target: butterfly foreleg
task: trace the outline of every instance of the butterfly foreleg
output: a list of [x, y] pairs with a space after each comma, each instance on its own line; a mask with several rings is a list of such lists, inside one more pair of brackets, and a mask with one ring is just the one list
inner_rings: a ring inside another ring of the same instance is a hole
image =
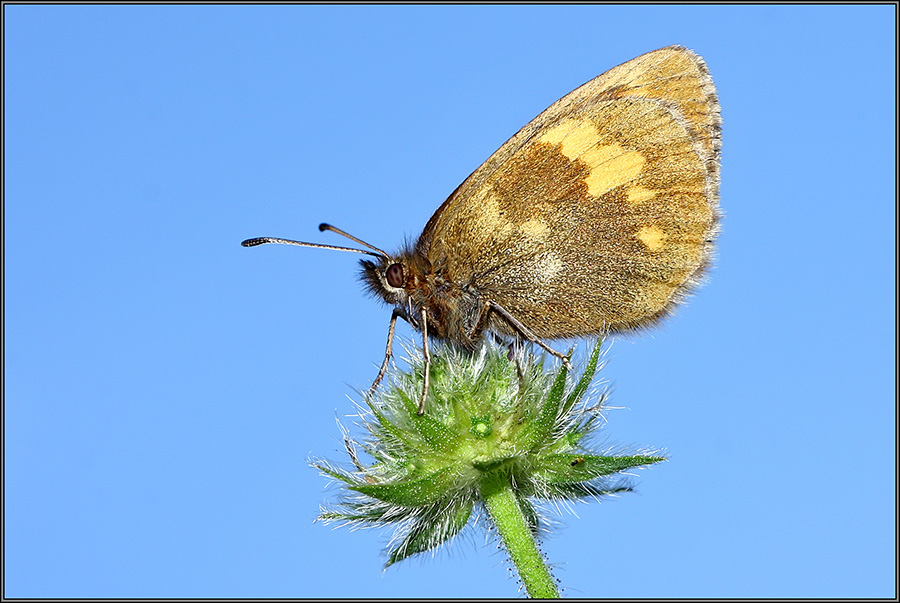
[[402, 317], [409, 322], [405, 312], [399, 308], [395, 308], [392, 313], [390, 321], [384, 360], [377, 376], [369, 390], [369, 396], [373, 395], [377, 387], [385, 374], [392, 356], [392, 346], [395, 330], [397, 318]]
[[421, 325], [423, 337], [424, 374], [423, 379], [423, 389], [417, 412], [420, 416], [424, 414], [424, 410], [425, 400], [428, 392], [431, 358], [428, 339], [427, 328], [427, 310], [423, 307], [421, 310]]
[[417, 414], [424, 415], [424, 406], [429, 386], [429, 378], [431, 359], [427, 330], [427, 310], [423, 307], [420, 311], [419, 321], [415, 321], [402, 308], [395, 308], [392, 313], [390, 321], [384, 360], [377, 376], [369, 390], [369, 396], [373, 395], [377, 387], [387, 371], [392, 355], [392, 347], [397, 319], [402, 318], [415, 327], [421, 328], [423, 336], [424, 370], [424, 380], [422, 393], [418, 407]]

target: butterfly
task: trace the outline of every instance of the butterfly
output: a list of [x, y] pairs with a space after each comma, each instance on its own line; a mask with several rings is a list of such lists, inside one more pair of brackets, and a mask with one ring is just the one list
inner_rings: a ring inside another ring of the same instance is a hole
[[366, 250], [264, 237], [245, 240], [244, 247], [276, 242], [370, 254], [375, 260], [362, 260], [362, 279], [370, 292], [393, 307], [384, 361], [372, 388], [373, 392], [388, 368], [397, 318], [402, 318], [422, 333], [425, 370], [419, 413], [425, 411], [430, 365], [429, 336], [473, 349], [487, 332], [534, 342], [570, 366], [567, 357], [549, 346], [544, 340], [629, 331], [653, 325], [672, 310], [698, 282], [710, 262], [719, 222], [718, 193], [720, 176], [721, 120], [716, 90], [703, 58], [685, 47], [669, 46], [640, 56], [607, 71], [558, 100], [515, 134], [481, 165], [440, 205], [415, 242], [394, 253], [387, 253], [328, 224], [319, 225], [361, 244]]

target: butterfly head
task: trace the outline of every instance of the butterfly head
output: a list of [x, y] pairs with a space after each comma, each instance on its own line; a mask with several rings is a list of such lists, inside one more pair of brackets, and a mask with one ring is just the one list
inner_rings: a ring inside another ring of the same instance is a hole
[[406, 306], [408, 298], [407, 288], [410, 281], [409, 277], [411, 272], [407, 261], [402, 258], [394, 258], [386, 256], [378, 258], [374, 261], [362, 259], [360, 263], [362, 267], [361, 279], [369, 291], [389, 304], [397, 306]]

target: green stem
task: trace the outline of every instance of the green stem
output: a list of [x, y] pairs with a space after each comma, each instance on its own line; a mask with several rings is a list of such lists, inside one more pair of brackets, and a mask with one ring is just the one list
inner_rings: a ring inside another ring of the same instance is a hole
[[510, 476], [506, 472], [498, 471], [485, 476], [481, 486], [482, 497], [489, 514], [496, 525], [502, 540], [521, 578], [530, 597], [543, 599], [560, 597], [556, 584], [540, 553], [513, 491]]

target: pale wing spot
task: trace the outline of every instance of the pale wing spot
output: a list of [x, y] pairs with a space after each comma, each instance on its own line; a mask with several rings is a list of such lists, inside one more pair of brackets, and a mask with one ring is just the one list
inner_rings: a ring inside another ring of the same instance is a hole
[[651, 251], [656, 251], [660, 249], [664, 246], [666, 237], [665, 233], [659, 228], [655, 226], [643, 226], [636, 232], [635, 236]]
[[[554, 145], [564, 141], [569, 134], [574, 130], [578, 124], [575, 120], [569, 119], [560, 122], [542, 134], [538, 142]], [[563, 152], [568, 158], [569, 156], [564, 149]]]
[[525, 222], [519, 226], [519, 229], [526, 237], [543, 240], [546, 236], [548, 228], [547, 224], [543, 220], [533, 219]]
[[627, 189], [627, 200], [630, 204], [635, 205], [654, 198], [656, 195], [656, 191], [650, 190], [639, 185], [635, 185]]
[[596, 145], [601, 136], [598, 130], [590, 120], [577, 121], [573, 119], [568, 119], [561, 122], [546, 132], [539, 140], [542, 142], [555, 145], [561, 142], [562, 144], [560, 151], [564, 156], [573, 161], [579, 158], [583, 159], [582, 155]]
[[640, 173], [647, 160], [637, 151], [628, 151], [616, 144], [596, 146], [601, 138], [600, 132], [590, 120], [577, 121], [569, 118], [560, 122], [542, 135], [538, 141], [549, 144], [561, 144], [560, 152], [571, 161], [579, 160], [590, 168], [590, 173], [585, 179], [590, 195], [596, 197], [634, 180]]
[[507, 216], [502, 215], [497, 197], [489, 193], [484, 198], [481, 204], [475, 203], [472, 204], [475, 219], [479, 222], [481, 227], [488, 231], [499, 232], [504, 233], [509, 231], [512, 227]]
[[[640, 174], [646, 160], [641, 153], [634, 151], [626, 151], [617, 145], [610, 145], [592, 149], [581, 158], [591, 167], [591, 172], [585, 180], [588, 186], [588, 191], [591, 196], [598, 197], [615, 188], [631, 182]], [[602, 160], [595, 163], [594, 159]]]
[[492, 195], [490, 195], [485, 198], [483, 203], [478, 212], [479, 217], [486, 227], [491, 228], [497, 228], [500, 224], [500, 218], [499, 201]]
[[463, 215], [461, 221], [469, 224], [466, 235], [472, 242], [482, 245], [506, 236], [513, 228], [508, 218], [502, 215], [498, 199], [491, 193], [481, 195], [472, 202], [468, 206], [468, 215]]
[[523, 294], [535, 302], [546, 299], [554, 289], [548, 285], [554, 281], [558, 280], [564, 268], [564, 261], [555, 252], [546, 252], [529, 257], [525, 261], [510, 266], [504, 278], [509, 282], [517, 283], [524, 289]]
[[548, 253], [543, 256], [539, 262], [539, 272], [545, 280], [552, 280], [563, 270], [563, 262], [557, 254], [553, 253]]

